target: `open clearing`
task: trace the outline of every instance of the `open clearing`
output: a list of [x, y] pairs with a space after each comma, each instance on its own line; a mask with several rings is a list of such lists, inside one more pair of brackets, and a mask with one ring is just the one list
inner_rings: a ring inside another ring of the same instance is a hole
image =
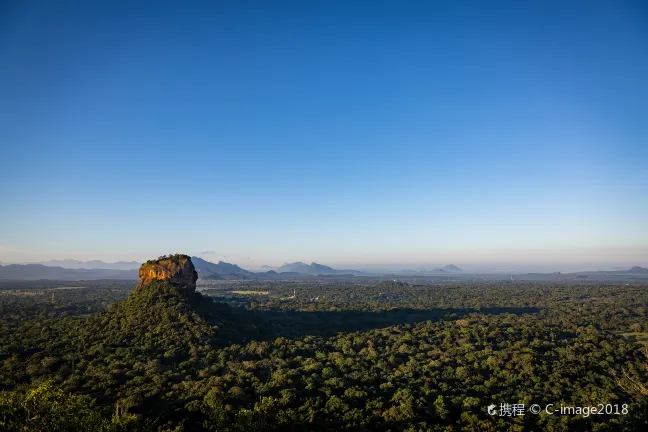
[[267, 291], [231, 291], [232, 294], [251, 295], [267, 295], [270, 293]]

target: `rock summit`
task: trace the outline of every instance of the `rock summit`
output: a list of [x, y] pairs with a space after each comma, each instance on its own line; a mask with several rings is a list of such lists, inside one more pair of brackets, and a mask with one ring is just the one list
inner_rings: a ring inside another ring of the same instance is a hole
[[190, 256], [182, 254], [176, 254], [168, 256], [162, 256], [157, 259], [148, 261], [140, 266], [139, 273], [140, 280], [135, 291], [136, 292], [142, 287], [154, 281], [165, 281], [187, 292], [193, 293], [196, 289], [196, 283], [198, 275]]

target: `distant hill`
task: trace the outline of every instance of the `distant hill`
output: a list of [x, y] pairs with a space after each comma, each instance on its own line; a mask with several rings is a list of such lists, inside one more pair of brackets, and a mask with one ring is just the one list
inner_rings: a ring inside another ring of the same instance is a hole
[[633, 267], [627, 270], [621, 270], [599, 271], [589, 271], [572, 273], [570, 274], [587, 275], [620, 275], [618, 276], [625, 275], [640, 274], [643, 276], [648, 274], [648, 269], [641, 267], [637, 266], [633, 266]]
[[274, 267], [267, 265], [262, 265], [260, 268], [269, 270], [274, 268]]
[[462, 272], [463, 270], [453, 264], [452, 264], [444, 266], [441, 270], [443, 270], [449, 272]]
[[247, 279], [257, 277], [255, 273], [249, 271], [241, 268], [239, 266], [221, 261], [216, 264], [194, 256], [191, 259], [199, 275], [199, 279], [206, 280], [235, 279]]
[[648, 268], [645, 268], [637, 266], [633, 266], [632, 268], [628, 270], [628, 272], [637, 273], [648, 273]]
[[130, 262], [120, 261], [113, 263], [108, 263], [98, 260], [82, 261], [71, 259], [66, 259], [62, 260], [51, 260], [38, 263], [50, 267], [61, 267], [67, 269], [102, 269], [125, 270], [131, 270], [140, 268], [141, 263], [132, 261]]
[[515, 275], [516, 279], [523, 280], [576, 280], [582, 280], [586, 279], [592, 281], [605, 281], [628, 282], [635, 282], [639, 281], [643, 282], [648, 279], [648, 269], [641, 267], [635, 266], [627, 270], [590, 271], [585, 271], [569, 273], [554, 272], [552, 273], [529, 273], [525, 275]]
[[313, 262], [310, 264], [306, 264], [302, 262], [297, 262], [293, 263], [285, 263], [275, 271], [284, 276], [291, 275], [308, 275], [312, 276], [325, 275], [362, 275], [367, 273], [356, 270], [348, 269], [337, 270], [325, 265], [320, 264]]
[[121, 279], [134, 280], [138, 278], [138, 270], [92, 269], [68, 269], [61, 267], [52, 267], [39, 264], [10, 264], [12, 265], [0, 266], [0, 279], [35, 280], [41, 279], [64, 280], [82, 280], [105, 279]]
[[416, 270], [402, 270], [402, 272], [407, 273], [431, 274], [434, 273], [456, 273], [464, 271], [456, 266], [452, 264], [445, 266], [441, 268], [437, 268], [430, 270], [424, 268]]
[[294, 263], [286, 263], [277, 269], [277, 272], [282, 273], [297, 273], [311, 275], [326, 275], [335, 274], [338, 272], [336, 270], [330, 267], [313, 262], [309, 265], [302, 262], [296, 262]]

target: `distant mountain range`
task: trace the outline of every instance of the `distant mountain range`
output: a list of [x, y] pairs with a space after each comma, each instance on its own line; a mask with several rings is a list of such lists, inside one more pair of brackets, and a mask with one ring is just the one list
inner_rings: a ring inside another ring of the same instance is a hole
[[50, 267], [61, 267], [67, 269], [102, 269], [125, 270], [139, 269], [141, 263], [133, 261], [130, 262], [120, 261], [113, 263], [108, 263], [98, 260], [82, 261], [71, 259], [66, 259], [62, 260], [51, 260], [38, 263]]
[[291, 273], [314, 276], [323, 275], [362, 274], [364, 273], [356, 270], [337, 270], [325, 265], [320, 264], [313, 262], [310, 264], [306, 264], [302, 262], [296, 262], [292, 263], [285, 263], [275, 271], [281, 274], [286, 273]]
[[[220, 261], [216, 264], [194, 256], [192, 261], [201, 280], [242, 279], [261, 279], [281, 277], [293, 277], [308, 276], [361, 274], [361, 272], [353, 270], [337, 270], [327, 266], [313, 262], [309, 265], [302, 262], [286, 263], [275, 270], [271, 270], [264, 272], [252, 272], [244, 269], [236, 265]], [[272, 267], [266, 265], [261, 267], [267, 269], [272, 269]]]
[[[358, 275], [378, 277], [382, 274], [399, 275], [409, 275], [418, 277], [447, 275], [452, 274], [454, 278], [471, 280], [471, 274], [463, 272], [460, 268], [452, 264], [433, 270], [403, 270], [395, 274], [390, 272], [380, 273], [367, 273], [354, 270], [337, 270], [325, 265], [316, 263], [306, 264], [302, 262], [286, 263], [277, 269], [264, 272], [251, 272], [236, 265], [220, 261], [214, 264], [199, 257], [191, 257], [201, 280], [261, 279], [294, 278], [313, 276]], [[92, 268], [65, 268], [61, 266], [38, 264], [11, 264], [9, 265], [0, 265], [0, 279], [31, 280], [45, 279], [56, 280], [81, 280], [114, 279], [137, 280], [138, 276], [138, 269]], [[513, 275], [516, 280], [589, 280], [627, 281], [648, 279], [648, 268], [635, 266], [627, 270], [593, 271], [569, 273], [530, 273]], [[82, 265], [93, 266], [110, 265], [119, 267], [140, 266], [135, 262], [105, 263], [101, 261], [51, 260], [46, 263], [63, 262], [67, 265], [77, 266]], [[509, 279], [511, 275], [501, 276], [480, 274], [490, 280]]]
[[45, 279], [60, 280], [85, 280], [108, 279], [121, 279], [134, 280], [138, 279], [138, 270], [93, 269], [68, 269], [61, 267], [48, 266], [41, 264], [12, 264], [10, 265], [0, 266], [0, 279], [33, 280]]
[[201, 280], [241, 279], [250, 279], [256, 277], [256, 274], [247, 270], [241, 268], [237, 265], [220, 261], [216, 264], [205, 260], [199, 257], [194, 256], [191, 259]]
[[[33, 280], [43, 279], [62, 280], [122, 279], [137, 279], [140, 264], [136, 262], [128, 262], [106, 263], [102, 261], [80, 261], [67, 259], [65, 260], [52, 260], [37, 264], [15, 264], [0, 266], [0, 279]], [[255, 273], [244, 269], [237, 265], [221, 261], [214, 263], [205, 260], [199, 257], [193, 256], [192, 261], [201, 280], [263, 279], [269, 279], [281, 277], [297, 277], [327, 275], [345, 275], [362, 272], [351, 270], [336, 270], [330, 267], [315, 263], [308, 265], [302, 262], [292, 263], [287, 263], [278, 269]]]
[[313, 262], [309, 265], [302, 262], [295, 262], [293, 263], [286, 263], [277, 269], [277, 272], [297, 273], [311, 275], [323, 275], [334, 274], [337, 272], [333, 268]]

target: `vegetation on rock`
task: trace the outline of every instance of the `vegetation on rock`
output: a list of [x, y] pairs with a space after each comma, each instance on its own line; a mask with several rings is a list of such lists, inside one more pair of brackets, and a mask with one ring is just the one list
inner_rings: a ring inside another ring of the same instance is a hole
[[175, 286], [192, 292], [195, 291], [198, 275], [189, 255], [177, 254], [176, 255], [162, 256], [155, 260], [150, 260], [140, 266], [139, 273], [140, 280], [138, 287], [135, 291], [136, 294], [141, 287], [149, 284], [154, 281], [166, 281]]

